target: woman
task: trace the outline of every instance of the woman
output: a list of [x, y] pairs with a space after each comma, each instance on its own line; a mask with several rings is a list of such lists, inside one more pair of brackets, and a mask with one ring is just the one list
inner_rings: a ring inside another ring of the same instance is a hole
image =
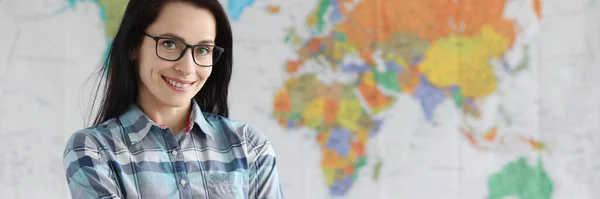
[[264, 135], [249, 126], [228, 119], [227, 93], [232, 69], [232, 33], [226, 14], [217, 0], [130, 0], [118, 31], [115, 37], [103, 71], [107, 71], [105, 95], [93, 126], [79, 131], [71, 136], [65, 148], [64, 162], [68, 184], [73, 198], [212, 198], [282, 198], [275, 161], [275, 154], [271, 145]]

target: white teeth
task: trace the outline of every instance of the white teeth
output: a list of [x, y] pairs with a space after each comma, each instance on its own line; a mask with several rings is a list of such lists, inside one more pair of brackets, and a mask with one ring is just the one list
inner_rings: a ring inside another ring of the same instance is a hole
[[167, 82], [174, 86], [178, 88], [186, 88], [190, 86], [192, 84], [182, 84], [169, 79], [164, 78], [168, 81]]

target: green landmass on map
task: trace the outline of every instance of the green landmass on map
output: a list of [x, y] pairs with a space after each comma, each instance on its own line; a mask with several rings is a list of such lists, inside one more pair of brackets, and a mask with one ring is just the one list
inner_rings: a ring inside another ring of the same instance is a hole
[[511, 196], [515, 196], [521, 199], [550, 199], [554, 188], [553, 182], [552, 181], [545, 170], [542, 163], [539, 159], [535, 165], [530, 165], [526, 157], [519, 157], [517, 160], [510, 162], [504, 166], [502, 170], [490, 176], [488, 182], [489, 195], [488, 199], [500, 199]]

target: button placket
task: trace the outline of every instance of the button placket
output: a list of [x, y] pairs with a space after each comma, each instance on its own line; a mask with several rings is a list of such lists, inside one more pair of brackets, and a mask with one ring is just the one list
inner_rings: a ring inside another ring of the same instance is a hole
[[187, 173], [183, 155], [180, 151], [181, 149], [179, 143], [173, 134], [169, 129], [165, 129], [165, 138], [167, 143], [167, 147], [171, 150], [166, 152], [169, 154], [172, 163], [176, 178], [176, 182], [181, 192], [181, 198], [191, 198], [191, 190], [187, 184], [189, 184], [187, 177]]
[[171, 158], [175, 164], [175, 169], [177, 173], [177, 175], [179, 179], [179, 183], [182, 188], [185, 188], [188, 183], [186, 174], [182, 173], [181, 171], [185, 169], [185, 165], [183, 163], [183, 156], [178, 151], [179, 147], [176, 147], [178, 148], [172, 150], [171, 153], [172, 158]]

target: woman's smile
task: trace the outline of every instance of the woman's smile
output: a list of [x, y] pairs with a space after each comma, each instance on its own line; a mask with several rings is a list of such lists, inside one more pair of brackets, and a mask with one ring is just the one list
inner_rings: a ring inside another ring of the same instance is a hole
[[181, 92], [187, 91], [190, 90], [196, 81], [187, 81], [175, 78], [165, 77], [167, 76], [161, 76], [162, 78], [169, 87], [176, 91]]

